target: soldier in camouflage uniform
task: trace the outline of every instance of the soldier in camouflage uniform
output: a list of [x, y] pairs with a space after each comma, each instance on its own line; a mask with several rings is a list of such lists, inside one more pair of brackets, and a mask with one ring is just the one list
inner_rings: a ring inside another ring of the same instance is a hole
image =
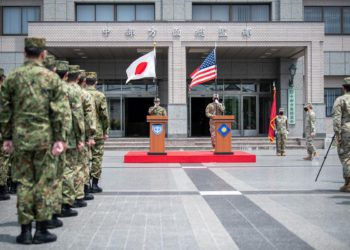
[[[51, 220], [48, 221], [48, 228], [55, 228], [63, 226], [63, 222], [57, 218], [60, 213], [61, 215], [62, 199], [62, 187], [63, 173], [65, 165], [65, 151], [60, 154], [58, 159], [56, 168], [57, 168], [56, 178], [53, 185], [54, 194], [52, 195], [53, 209], [54, 213]], [[63, 117], [64, 123], [64, 128], [66, 138], [72, 128], [72, 119], [70, 107], [69, 103], [68, 92], [67, 87], [65, 82], [62, 78], [61, 81], [62, 87], [64, 91], [65, 97], [61, 102], [62, 108], [65, 112], [64, 119]], [[47, 55], [43, 63], [46, 68], [56, 73], [58, 69], [61, 72], [65, 70], [67, 73], [68, 69], [68, 64], [62, 63], [60, 61], [56, 61], [54, 55]]]
[[96, 118], [95, 103], [91, 95], [85, 90], [86, 84], [86, 73], [83, 69], [81, 72], [80, 79], [78, 83], [80, 87], [80, 91], [84, 115], [85, 131], [85, 145], [83, 149], [79, 152], [78, 161], [79, 169], [77, 173], [75, 181], [76, 197], [75, 207], [80, 207], [85, 206], [86, 202], [83, 202], [83, 200], [90, 200], [94, 199], [93, 195], [89, 193], [90, 167], [90, 157], [89, 150], [95, 143], [94, 138], [96, 130]]
[[[0, 146], [1, 144], [0, 153], [0, 200], [8, 200], [10, 199], [10, 195], [8, 193], [7, 181], [8, 177], [9, 167], [9, 160], [10, 158], [8, 154], [3, 151], [2, 146], [3, 143], [1, 133], [0, 134]], [[4, 71], [1, 67], [0, 70], [0, 88], [5, 78]], [[0, 112], [2, 110], [0, 105]]]
[[284, 110], [285, 109], [281, 108], [279, 109], [279, 113], [275, 120], [276, 127], [275, 125], [276, 131], [276, 142], [277, 148], [276, 146], [277, 156], [285, 156], [285, 148], [288, 132], [288, 120], [286, 116], [284, 114]]
[[311, 103], [307, 103], [304, 107], [304, 111], [306, 112], [305, 123], [305, 127], [306, 145], [308, 154], [309, 155], [303, 159], [305, 160], [311, 160], [317, 155], [315, 146], [313, 144], [313, 140], [316, 134], [315, 126], [316, 122], [316, 116]]
[[[80, 74], [78, 65], [69, 65], [68, 76], [66, 86], [68, 91], [68, 95], [72, 118], [72, 129], [68, 135], [68, 143], [66, 153], [66, 160], [64, 169], [63, 173], [62, 194], [63, 197], [62, 202], [62, 206], [61, 213], [58, 217], [68, 217], [75, 216], [79, 213], [72, 209], [76, 198], [75, 185], [75, 177], [77, 172], [78, 164], [78, 157], [79, 153], [84, 147], [85, 134], [84, 117], [79, 87], [77, 83]], [[58, 71], [57, 73], [61, 76], [65, 73]]]
[[150, 107], [148, 111], [149, 114], [153, 116], [167, 116], [167, 112], [166, 112], [165, 108], [161, 107], [160, 104], [160, 100], [159, 98], [155, 98], [154, 101], [154, 106]]
[[92, 158], [92, 162], [90, 175], [92, 179], [92, 184], [91, 191], [94, 193], [98, 193], [103, 191], [98, 185], [99, 180], [101, 176], [103, 155], [104, 153], [104, 141], [108, 139], [109, 119], [107, 107], [107, 103], [105, 95], [96, 89], [97, 79], [97, 74], [94, 72], [86, 72], [87, 77], [86, 82], [88, 86], [86, 89], [91, 95], [93, 98], [95, 103], [96, 117], [96, 124], [95, 145], [92, 146], [91, 150]]
[[338, 155], [343, 167], [343, 176], [345, 180], [345, 184], [340, 188], [340, 191], [345, 192], [350, 192], [350, 77], [346, 77], [343, 87], [345, 94], [339, 97], [335, 100], [332, 113], [333, 119], [333, 126], [337, 142]]
[[209, 122], [211, 139], [213, 150], [215, 147], [216, 143], [215, 124], [213, 120], [212, 119], [213, 116], [217, 116], [225, 114], [224, 113], [225, 109], [224, 105], [219, 102], [219, 96], [218, 94], [214, 94], [213, 97], [213, 102], [207, 105], [205, 112], [206, 116], [211, 120]]
[[[56, 167], [58, 155], [63, 152], [64, 148], [65, 135], [63, 131], [63, 119], [64, 113], [60, 105], [64, 95], [59, 78], [52, 72], [43, 67], [42, 63], [46, 55], [45, 44], [45, 39], [39, 38], [25, 38], [25, 51], [27, 60], [24, 65], [11, 72], [1, 87], [1, 102], [3, 110], [0, 115], [1, 131], [4, 139], [3, 148], [7, 153], [14, 152], [12, 171], [14, 181], [18, 182], [17, 199], [17, 205], [18, 221], [21, 226], [21, 233], [15, 241], [22, 244], [37, 244], [51, 242], [57, 239], [56, 235], [50, 233], [47, 229], [47, 221], [51, 219], [53, 212], [51, 198], [53, 191], [52, 186], [56, 177]], [[33, 239], [31, 232], [31, 222], [36, 220], [36, 229]]]

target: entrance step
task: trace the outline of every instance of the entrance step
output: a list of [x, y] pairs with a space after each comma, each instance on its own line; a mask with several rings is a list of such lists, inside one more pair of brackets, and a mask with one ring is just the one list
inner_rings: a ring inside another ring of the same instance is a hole
[[[166, 138], [166, 149], [175, 151], [180, 150], [209, 150], [212, 148], [210, 138], [204, 137], [199, 138]], [[105, 142], [105, 149], [109, 150], [132, 151], [144, 151], [149, 149], [149, 138], [127, 138], [112, 138]], [[269, 143], [266, 137], [233, 137], [232, 142], [232, 148], [235, 150], [271, 150], [275, 149], [276, 145], [275, 143]], [[305, 148], [305, 139], [301, 138], [288, 138], [286, 145], [286, 149], [301, 149]], [[315, 146], [318, 148], [324, 148], [324, 138], [315, 138]]]

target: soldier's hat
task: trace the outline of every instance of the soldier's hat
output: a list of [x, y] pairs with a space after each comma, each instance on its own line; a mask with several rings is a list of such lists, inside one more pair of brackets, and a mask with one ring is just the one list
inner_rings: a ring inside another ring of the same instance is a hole
[[86, 72], [86, 78], [91, 79], [97, 79], [97, 73], [95, 72]]
[[32, 37], [29, 37], [25, 38], [25, 48], [31, 48], [42, 49], [42, 50], [46, 49], [46, 39], [44, 38]]
[[67, 72], [69, 69], [69, 62], [67, 61], [57, 60], [56, 63], [56, 70], [58, 71]]
[[279, 108], [279, 112], [284, 112], [284, 108]]
[[68, 68], [69, 68], [68, 72], [71, 74], [80, 73], [80, 66], [78, 65], [69, 65]]
[[350, 86], [350, 77], [346, 77], [345, 79], [344, 77], [344, 81], [343, 86]]
[[154, 98], [154, 102], [160, 102], [160, 98]]
[[313, 107], [311, 103], [306, 103], [304, 106], [304, 108], [308, 108], [312, 109]]
[[54, 55], [49, 54], [49, 55], [46, 56], [43, 62], [44, 66], [49, 69], [54, 68], [52, 67], [56, 67], [56, 60]]
[[2, 68], [0, 68], [0, 77], [5, 76], [4, 71], [4, 69]]
[[79, 70], [80, 74], [80, 77], [85, 78], [86, 78], [86, 71], [82, 69]]
[[219, 99], [219, 94], [213, 94], [212, 100], [213, 99], [214, 100], [215, 99]]

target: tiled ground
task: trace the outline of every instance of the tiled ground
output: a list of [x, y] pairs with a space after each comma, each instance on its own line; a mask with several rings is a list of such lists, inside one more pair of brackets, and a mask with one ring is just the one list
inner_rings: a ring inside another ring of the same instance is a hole
[[182, 249], [308, 249], [350, 249], [349, 225], [350, 203], [350, 194], [341, 193], [337, 191], [342, 182], [342, 173], [336, 154], [332, 151], [318, 182], [313, 182], [323, 158], [321, 157], [311, 162], [301, 161], [304, 151], [291, 151], [288, 156], [283, 158], [275, 156], [273, 151], [253, 152], [258, 154], [257, 164], [155, 164], [151, 165], [135, 164], [122, 164], [122, 157], [125, 152], [116, 152], [110, 151], [105, 154], [102, 184], [105, 192], [95, 196], [95, 201], [90, 201], [88, 207], [79, 209], [79, 217], [64, 219], [64, 228], [53, 230], [58, 236], [57, 242], [40, 246], [23, 247], [13, 243], [19, 230], [16, 220], [15, 197], [8, 201], [0, 201], [0, 249]]

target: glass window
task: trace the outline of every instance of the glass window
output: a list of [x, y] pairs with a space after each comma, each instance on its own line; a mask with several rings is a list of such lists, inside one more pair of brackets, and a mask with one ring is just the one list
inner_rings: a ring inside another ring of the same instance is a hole
[[325, 33], [332, 34], [337, 34], [341, 33], [341, 8], [339, 7], [325, 7], [324, 10], [324, 15], [325, 29]]
[[95, 5], [78, 5], [77, 8], [77, 21], [95, 21]]
[[152, 5], [136, 5], [136, 20], [139, 21], [152, 21], [155, 19], [154, 6]]
[[345, 7], [347, 8], [343, 8], [343, 32], [346, 34], [350, 34], [350, 7]]
[[250, 6], [248, 5], [235, 5], [233, 6], [233, 10], [232, 12], [233, 16], [232, 20], [234, 21], [241, 22], [245, 22], [250, 20]]
[[33, 21], [39, 21], [40, 19], [40, 9], [37, 7], [25, 7], [23, 8], [22, 9], [22, 33], [27, 34], [28, 32], [28, 22]]
[[342, 89], [340, 88], [325, 88], [324, 94], [326, 107], [326, 117], [330, 117], [332, 116], [332, 112], [334, 101], [335, 101], [337, 97], [341, 96], [343, 93]]
[[269, 11], [270, 9], [268, 5], [252, 5], [251, 8], [251, 21], [259, 22], [260, 21], [269, 21], [269, 17], [270, 17]]
[[198, 21], [209, 21], [211, 18], [211, 10], [210, 5], [193, 5], [192, 13], [193, 17], [192, 16], [193, 20]]
[[28, 32], [28, 22], [33, 21], [39, 21], [40, 19], [40, 7], [4, 7], [3, 10], [3, 33], [8, 35], [15, 34], [27, 34]]
[[214, 21], [229, 21], [229, 6], [227, 5], [213, 5], [211, 11], [211, 20]]
[[117, 21], [135, 21], [135, 5], [118, 5], [117, 8]]
[[314, 21], [321, 22], [322, 20], [322, 7], [305, 7], [304, 12], [304, 20], [307, 21], [311, 22]]
[[114, 19], [114, 5], [96, 5], [96, 21], [113, 21]]
[[4, 7], [3, 10], [3, 33], [6, 34], [20, 34], [21, 32], [21, 8], [17, 7]]

